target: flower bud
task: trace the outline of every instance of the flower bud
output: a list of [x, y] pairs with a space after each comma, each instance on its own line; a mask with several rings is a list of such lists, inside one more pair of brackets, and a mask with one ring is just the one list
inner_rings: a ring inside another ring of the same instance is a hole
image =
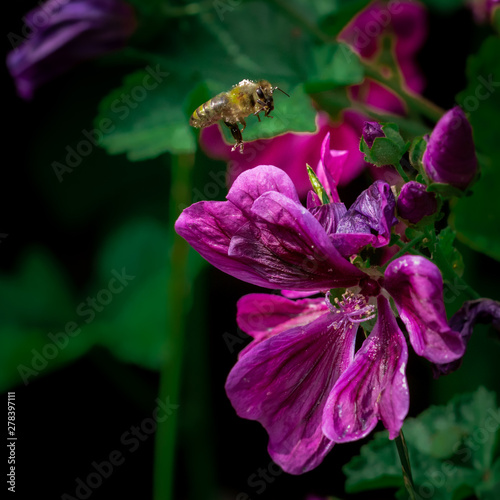
[[362, 135], [365, 141], [369, 148], [371, 148], [375, 139], [379, 137], [385, 137], [382, 127], [378, 122], [365, 122], [363, 128]]
[[427, 147], [422, 159], [426, 174], [433, 182], [448, 184], [463, 190], [467, 187], [476, 175], [477, 167], [477, 161], [471, 127], [461, 107], [456, 106], [443, 115], [436, 125], [428, 141]]
[[408, 148], [409, 144], [405, 142], [399, 132], [399, 128], [396, 124], [392, 123], [365, 122], [363, 128], [362, 136], [360, 144], [360, 151], [365, 154], [364, 160], [379, 167], [387, 165], [398, 165], [401, 158]]
[[426, 191], [426, 186], [415, 181], [411, 181], [403, 185], [402, 189], [397, 201], [397, 209], [400, 217], [409, 221], [410, 223], [415, 224], [425, 217], [431, 215], [437, 211], [438, 207], [438, 202], [434, 193]]

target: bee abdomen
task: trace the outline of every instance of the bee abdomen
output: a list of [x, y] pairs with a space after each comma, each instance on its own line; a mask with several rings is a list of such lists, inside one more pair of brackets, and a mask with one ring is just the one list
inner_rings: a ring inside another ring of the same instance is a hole
[[199, 106], [192, 114], [190, 120], [190, 125], [196, 127], [201, 128], [212, 124], [222, 119], [222, 114], [229, 101], [225, 93], [223, 93], [216, 96], [215, 97]]

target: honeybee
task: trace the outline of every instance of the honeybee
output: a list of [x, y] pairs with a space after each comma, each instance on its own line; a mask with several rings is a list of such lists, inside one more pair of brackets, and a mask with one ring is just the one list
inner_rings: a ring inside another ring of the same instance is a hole
[[[243, 153], [243, 142], [242, 133], [246, 126], [245, 118], [251, 114], [255, 115], [261, 122], [259, 113], [263, 111], [265, 117], [273, 118], [269, 113], [274, 109], [273, 98], [273, 91], [278, 90], [290, 97], [287, 93], [278, 87], [274, 87], [266, 80], [253, 81], [245, 79], [232, 87], [229, 91], [220, 93], [205, 103], [199, 106], [192, 114], [190, 120], [190, 125], [200, 129], [213, 124], [221, 119], [230, 130], [232, 135], [236, 142], [232, 149], [240, 148], [240, 153]], [[242, 123], [243, 127], [240, 131], [238, 123]]]

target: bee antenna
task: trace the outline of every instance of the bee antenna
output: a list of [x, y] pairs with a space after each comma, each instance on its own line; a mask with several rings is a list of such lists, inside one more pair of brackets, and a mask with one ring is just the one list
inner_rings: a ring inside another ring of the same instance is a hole
[[278, 87], [274, 87], [273, 90], [278, 90], [280, 91], [287, 96], [289, 97], [291, 96], [284, 91]]

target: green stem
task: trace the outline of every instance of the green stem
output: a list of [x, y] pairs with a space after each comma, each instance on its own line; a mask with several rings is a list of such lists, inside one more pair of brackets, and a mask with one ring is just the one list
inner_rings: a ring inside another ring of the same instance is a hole
[[399, 80], [400, 79], [389, 79], [385, 78], [369, 63], [360, 59], [361, 63], [364, 67], [365, 75], [370, 78], [385, 86], [400, 96], [407, 104], [409, 109], [418, 113], [436, 123], [446, 111], [444, 110], [425, 98], [411, 93], [403, 88]]
[[404, 170], [400, 163], [396, 163], [398, 164], [394, 164], [394, 166], [398, 172], [405, 182], [406, 183], [410, 181], [410, 179]]
[[[192, 155], [172, 156], [171, 175], [172, 179], [170, 197], [171, 240], [172, 244], [169, 258], [171, 275], [168, 285], [167, 322], [165, 354], [160, 374], [159, 400], [164, 401], [168, 399], [172, 404], [178, 404], [180, 395], [180, 385], [185, 332], [186, 308], [189, 286], [187, 278], [188, 256], [189, 247], [185, 241], [175, 234], [173, 227], [173, 221], [178, 214], [178, 207], [187, 205], [190, 201], [190, 194], [189, 190], [191, 169], [194, 160]], [[166, 419], [157, 422], [155, 449], [154, 482], [154, 500], [173, 500], [173, 485], [175, 465], [175, 455], [178, 414], [182, 409], [182, 405], [180, 410], [176, 410]]]
[[405, 439], [401, 429], [399, 435], [395, 440], [399, 457], [401, 462], [404, 483], [409, 495], [411, 500], [416, 500], [416, 494], [412, 476], [410, 463], [408, 451]]
[[409, 242], [405, 244], [399, 241], [399, 242], [395, 243], [399, 245], [404, 245], [387, 263], [382, 266], [382, 269], [385, 270], [390, 263], [396, 259], [402, 256], [406, 253], [410, 251], [413, 247], [425, 238], [425, 234], [421, 234]]

